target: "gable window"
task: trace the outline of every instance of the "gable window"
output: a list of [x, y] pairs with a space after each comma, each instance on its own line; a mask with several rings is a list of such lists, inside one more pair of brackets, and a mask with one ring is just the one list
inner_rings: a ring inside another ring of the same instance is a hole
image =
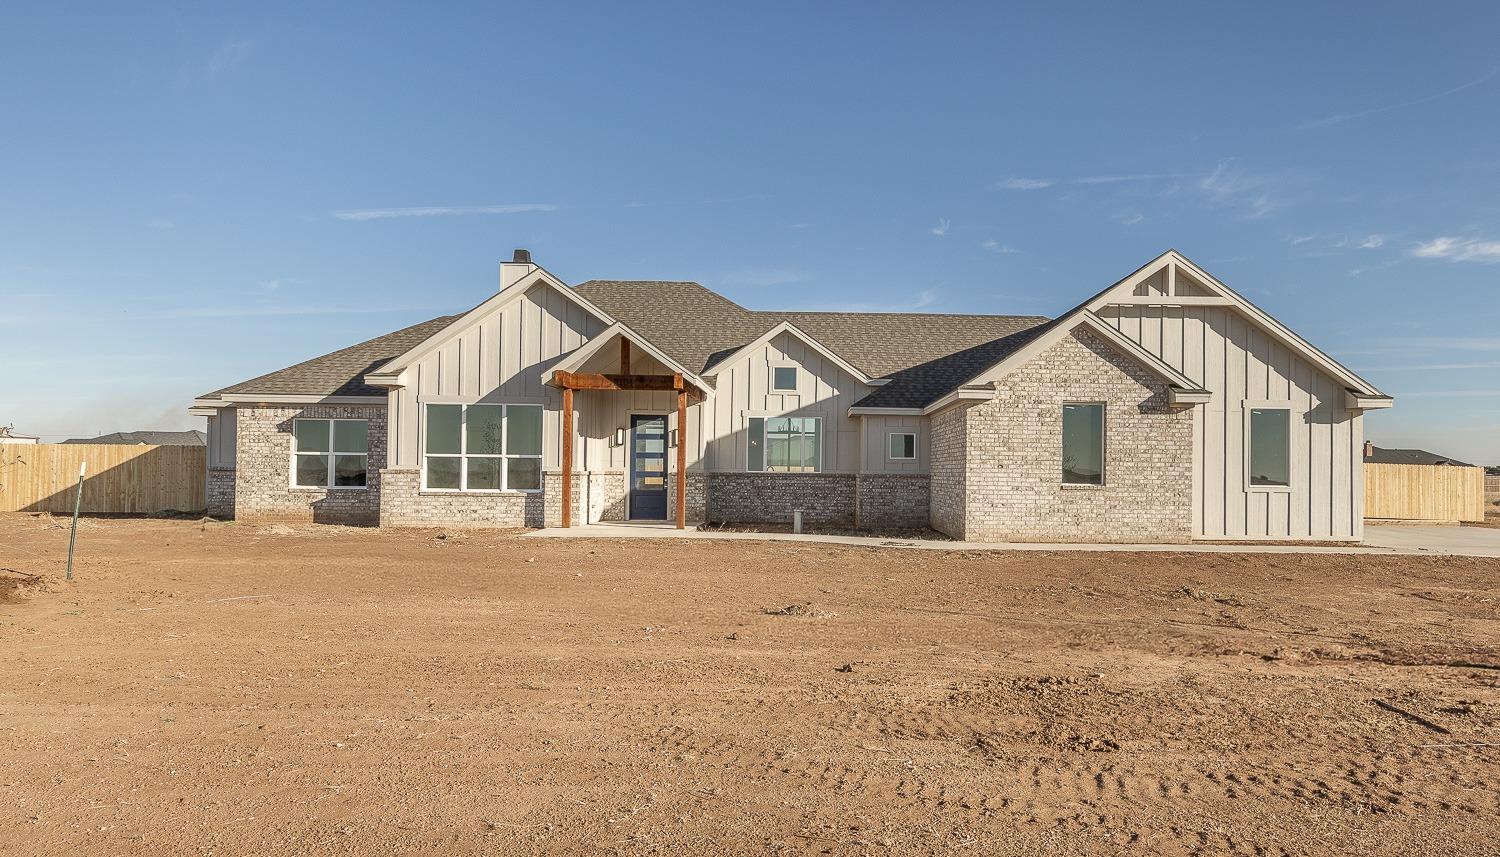
[[362, 489], [367, 485], [368, 435], [368, 421], [359, 419], [294, 419], [293, 424], [293, 484], [298, 487]]
[[540, 405], [460, 404], [426, 404], [425, 409], [425, 434], [423, 488], [427, 490], [472, 491], [535, 491], [541, 489], [542, 409]]
[[1062, 410], [1062, 483], [1066, 485], [1093, 485], [1102, 486], [1104, 482], [1104, 404], [1064, 404]]
[[888, 433], [888, 457], [893, 460], [910, 460], [916, 458], [916, 433]]
[[790, 366], [773, 366], [772, 387], [773, 391], [796, 391], [798, 387], [797, 368]]
[[752, 471], [779, 472], [821, 472], [821, 418], [805, 417], [752, 417], [749, 421], [749, 438], [748, 469]]
[[1290, 410], [1286, 408], [1251, 408], [1249, 412], [1248, 465], [1249, 486], [1254, 487], [1290, 487]]

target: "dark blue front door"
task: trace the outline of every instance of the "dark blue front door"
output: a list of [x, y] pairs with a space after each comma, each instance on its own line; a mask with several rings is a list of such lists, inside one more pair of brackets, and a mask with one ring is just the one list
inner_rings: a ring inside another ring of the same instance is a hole
[[667, 440], [666, 417], [659, 415], [631, 415], [629, 516], [631, 520], [665, 520], [667, 516]]

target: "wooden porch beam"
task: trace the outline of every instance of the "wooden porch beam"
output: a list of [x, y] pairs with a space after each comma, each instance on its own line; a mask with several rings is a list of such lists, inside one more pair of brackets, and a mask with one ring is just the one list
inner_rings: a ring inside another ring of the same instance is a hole
[[687, 391], [681, 387], [681, 374], [675, 376], [678, 385], [677, 400], [677, 423], [678, 435], [677, 439], [676, 484], [676, 528], [685, 529], [687, 447], [689, 440], [687, 413]]
[[566, 528], [571, 527], [572, 483], [573, 444], [574, 422], [573, 416], [574, 394], [572, 387], [563, 387], [562, 418], [562, 481], [561, 500], [562, 504], [561, 527]]
[[685, 389], [685, 383], [680, 373], [672, 375], [607, 374], [603, 373], [572, 373], [559, 370], [554, 372], [553, 384], [564, 389], [585, 390], [635, 390], [680, 391]]

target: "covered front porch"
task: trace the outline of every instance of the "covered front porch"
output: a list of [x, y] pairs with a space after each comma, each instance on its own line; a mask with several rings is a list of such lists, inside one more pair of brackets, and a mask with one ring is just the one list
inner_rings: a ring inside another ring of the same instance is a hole
[[666, 523], [685, 530], [689, 517], [689, 450], [697, 440], [690, 431], [689, 407], [706, 397], [706, 384], [618, 324], [603, 333], [550, 371], [544, 382], [561, 391], [560, 509], [557, 524], [565, 528], [602, 521]]

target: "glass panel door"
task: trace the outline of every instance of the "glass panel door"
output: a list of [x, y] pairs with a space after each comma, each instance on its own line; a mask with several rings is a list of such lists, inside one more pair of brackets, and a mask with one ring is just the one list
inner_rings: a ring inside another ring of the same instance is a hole
[[631, 428], [629, 472], [630, 483], [629, 516], [631, 520], [665, 520], [667, 516], [667, 417], [660, 415], [631, 415]]

